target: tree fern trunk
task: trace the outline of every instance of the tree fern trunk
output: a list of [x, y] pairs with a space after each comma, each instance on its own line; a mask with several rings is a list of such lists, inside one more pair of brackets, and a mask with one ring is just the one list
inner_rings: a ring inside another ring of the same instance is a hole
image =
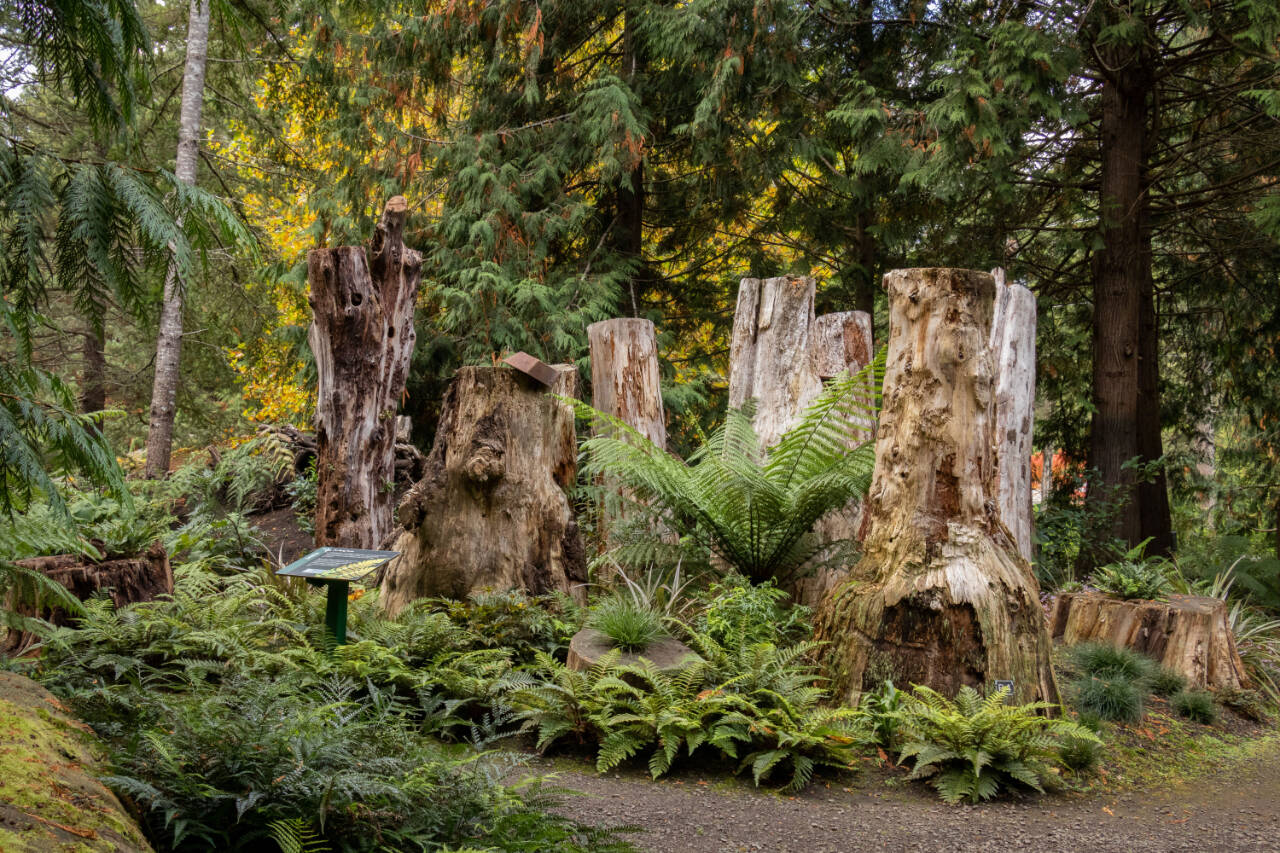
[[963, 685], [981, 686], [997, 679], [1012, 679], [1018, 699], [1058, 701], [1058, 693], [1050, 664], [1051, 646], [1034, 576], [1001, 521], [996, 501], [997, 466], [991, 438], [995, 375], [988, 345], [996, 287], [989, 274], [948, 268], [892, 271], [885, 277], [890, 301], [890, 336], [874, 478], [867, 502], [870, 524], [861, 562], [821, 605], [816, 620], [817, 638], [828, 643], [824, 666], [838, 698], [854, 702], [864, 689], [889, 676], [901, 683], [920, 683], [953, 695]]
[[[185, 282], [180, 280], [176, 265], [171, 262], [166, 275], [156, 349], [155, 369], [147, 444], [146, 477], [155, 478], [165, 475], [169, 469], [176, 404], [176, 393], [179, 380]], [[192, 0], [189, 13], [187, 45], [180, 111], [179, 134], [175, 167], [175, 177], [189, 185], [195, 185], [200, 146], [202, 107], [210, 23], [211, 0]]]

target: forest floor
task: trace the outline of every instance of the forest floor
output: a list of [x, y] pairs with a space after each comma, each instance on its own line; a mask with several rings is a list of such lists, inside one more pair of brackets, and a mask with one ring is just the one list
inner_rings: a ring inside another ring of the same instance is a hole
[[596, 774], [588, 765], [562, 760], [541, 767], [555, 773], [554, 784], [582, 794], [570, 797], [557, 811], [591, 824], [640, 827], [630, 839], [644, 850], [725, 853], [740, 851], [835, 853], [857, 850], [930, 851], [1036, 850], [1041, 851], [1280, 851], [1280, 743], [1272, 739], [1260, 753], [1209, 774], [1151, 789], [1013, 797], [978, 806], [947, 806], [939, 801], [931, 788], [891, 779], [868, 786], [865, 779], [851, 787], [820, 779], [797, 796], [784, 796], [739, 781], [688, 772], [655, 782], [638, 770]]
[[[933, 851], [1132, 851], [1139, 853], [1186, 851], [1280, 851], [1280, 733], [1270, 726], [1249, 723], [1228, 712], [1217, 730], [1172, 718], [1163, 700], [1153, 699], [1152, 715], [1140, 727], [1118, 727], [1112, 745], [1119, 759], [1082, 790], [1009, 797], [978, 806], [947, 806], [929, 786], [907, 781], [904, 769], [880, 767], [841, 777], [820, 778], [798, 795], [782, 795], [732, 775], [733, 767], [687, 767], [655, 782], [640, 766], [599, 774], [583, 757], [529, 758], [527, 766], [511, 775], [552, 774], [548, 784], [572, 792], [556, 810], [588, 824], [637, 828], [629, 837], [641, 849], [658, 853], [733, 853], [762, 850], [771, 853], [843, 853], [854, 850]], [[254, 516], [270, 548], [287, 562], [311, 549], [310, 536], [299, 529], [289, 509]]]

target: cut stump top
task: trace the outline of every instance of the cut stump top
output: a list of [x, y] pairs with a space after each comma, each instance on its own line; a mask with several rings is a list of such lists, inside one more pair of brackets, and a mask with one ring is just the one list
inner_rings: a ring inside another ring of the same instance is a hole
[[[664, 637], [652, 643], [642, 651], [636, 652], [623, 651], [619, 660], [619, 665], [637, 665], [643, 659], [650, 661], [658, 670], [668, 675], [677, 673], [688, 666], [702, 659], [686, 645], [671, 637]], [[615, 648], [612, 640], [595, 629], [584, 628], [571, 639], [566, 665], [570, 670], [584, 671], [592, 667], [606, 654]]]

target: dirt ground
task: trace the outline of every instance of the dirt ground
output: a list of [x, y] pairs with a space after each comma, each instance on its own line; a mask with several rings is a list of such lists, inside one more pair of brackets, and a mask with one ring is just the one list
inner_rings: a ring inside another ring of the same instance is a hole
[[697, 775], [656, 782], [628, 772], [601, 775], [557, 764], [555, 784], [583, 794], [569, 797], [559, 810], [582, 821], [600, 825], [644, 827], [631, 840], [647, 851], [822, 853], [869, 850], [914, 851], [1162, 851], [1280, 851], [1280, 750], [1279, 746], [1260, 759], [1166, 790], [1104, 795], [1067, 794], [1008, 799], [978, 806], [945, 806], [933, 796], [932, 790], [918, 785], [841, 787], [837, 782], [815, 784], [798, 796], [790, 797]]

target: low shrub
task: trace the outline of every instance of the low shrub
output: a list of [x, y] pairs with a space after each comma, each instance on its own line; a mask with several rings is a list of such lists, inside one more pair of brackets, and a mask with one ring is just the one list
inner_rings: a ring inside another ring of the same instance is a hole
[[1256, 722], [1265, 722], [1269, 720], [1270, 716], [1266, 702], [1262, 694], [1258, 690], [1235, 688], [1228, 688], [1219, 691], [1217, 695], [1218, 701], [1223, 705], [1231, 709], [1241, 716]]
[[474, 643], [481, 648], [508, 648], [517, 662], [531, 662], [535, 652], [541, 650], [563, 658], [571, 638], [582, 627], [584, 612], [569, 596], [561, 594], [529, 596], [518, 590], [481, 590], [471, 594], [467, 600], [433, 599], [430, 607], [446, 614], [451, 621], [469, 631]]
[[629, 596], [614, 594], [597, 601], [588, 614], [586, 624], [609, 638], [617, 649], [634, 652], [642, 651], [666, 633], [660, 615], [651, 609], [639, 605]]
[[772, 580], [754, 585], [741, 575], [731, 574], [708, 588], [705, 594], [706, 604], [697, 624], [698, 629], [722, 644], [733, 643], [753, 644], [763, 642], [784, 643], [802, 641], [811, 634], [810, 609], [803, 606], [787, 606], [788, 594], [784, 590], [777, 588]]
[[1017, 706], [1006, 704], [1007, 692], [997, 691], [984, 698], [971, 687], [963, 687], [953, 701], [928, 688], [917, 685], [901, 711], [904, 742], [898, 761], [912, 761], [912, 779], [929, 779], [945, 802], [952, 804], [965, 800], [973, 803], [992, 798], [1003, 789], [1021, 785], [1041, 792], [1053, 775], [1051, 768], [1062, 764], [1061, 747], [1066, 738], [1101, 743], [1096, 735], [1078, 724], [1042, 714], [1054, 706], [1044, 702]]
[[1070, 691], [1076, 705], [1082, 714], [1092, 714], [1103, 720], [1131, 723], [1139, 722], [1143, 717], [1145, 691], [1140, 683], [1120, 674], [1113, 674], [1108, 676], [1086, 675], [1072, 683]]
[[1186, 678], [1181, 674], [1167, 667], [1158, 665], [1154, 667], [1147, 681], [1150, 691], [1157, 696], [1168, 698], [1184, 690], [1187, 684]]
[[1170, 705], [1177, 714], [1192, 721], [1206, 725], [1212, 725], [1218, 719], [1218, 709], [1212, 694], [1204, 690], [1182, 691], [1171, 698]]

